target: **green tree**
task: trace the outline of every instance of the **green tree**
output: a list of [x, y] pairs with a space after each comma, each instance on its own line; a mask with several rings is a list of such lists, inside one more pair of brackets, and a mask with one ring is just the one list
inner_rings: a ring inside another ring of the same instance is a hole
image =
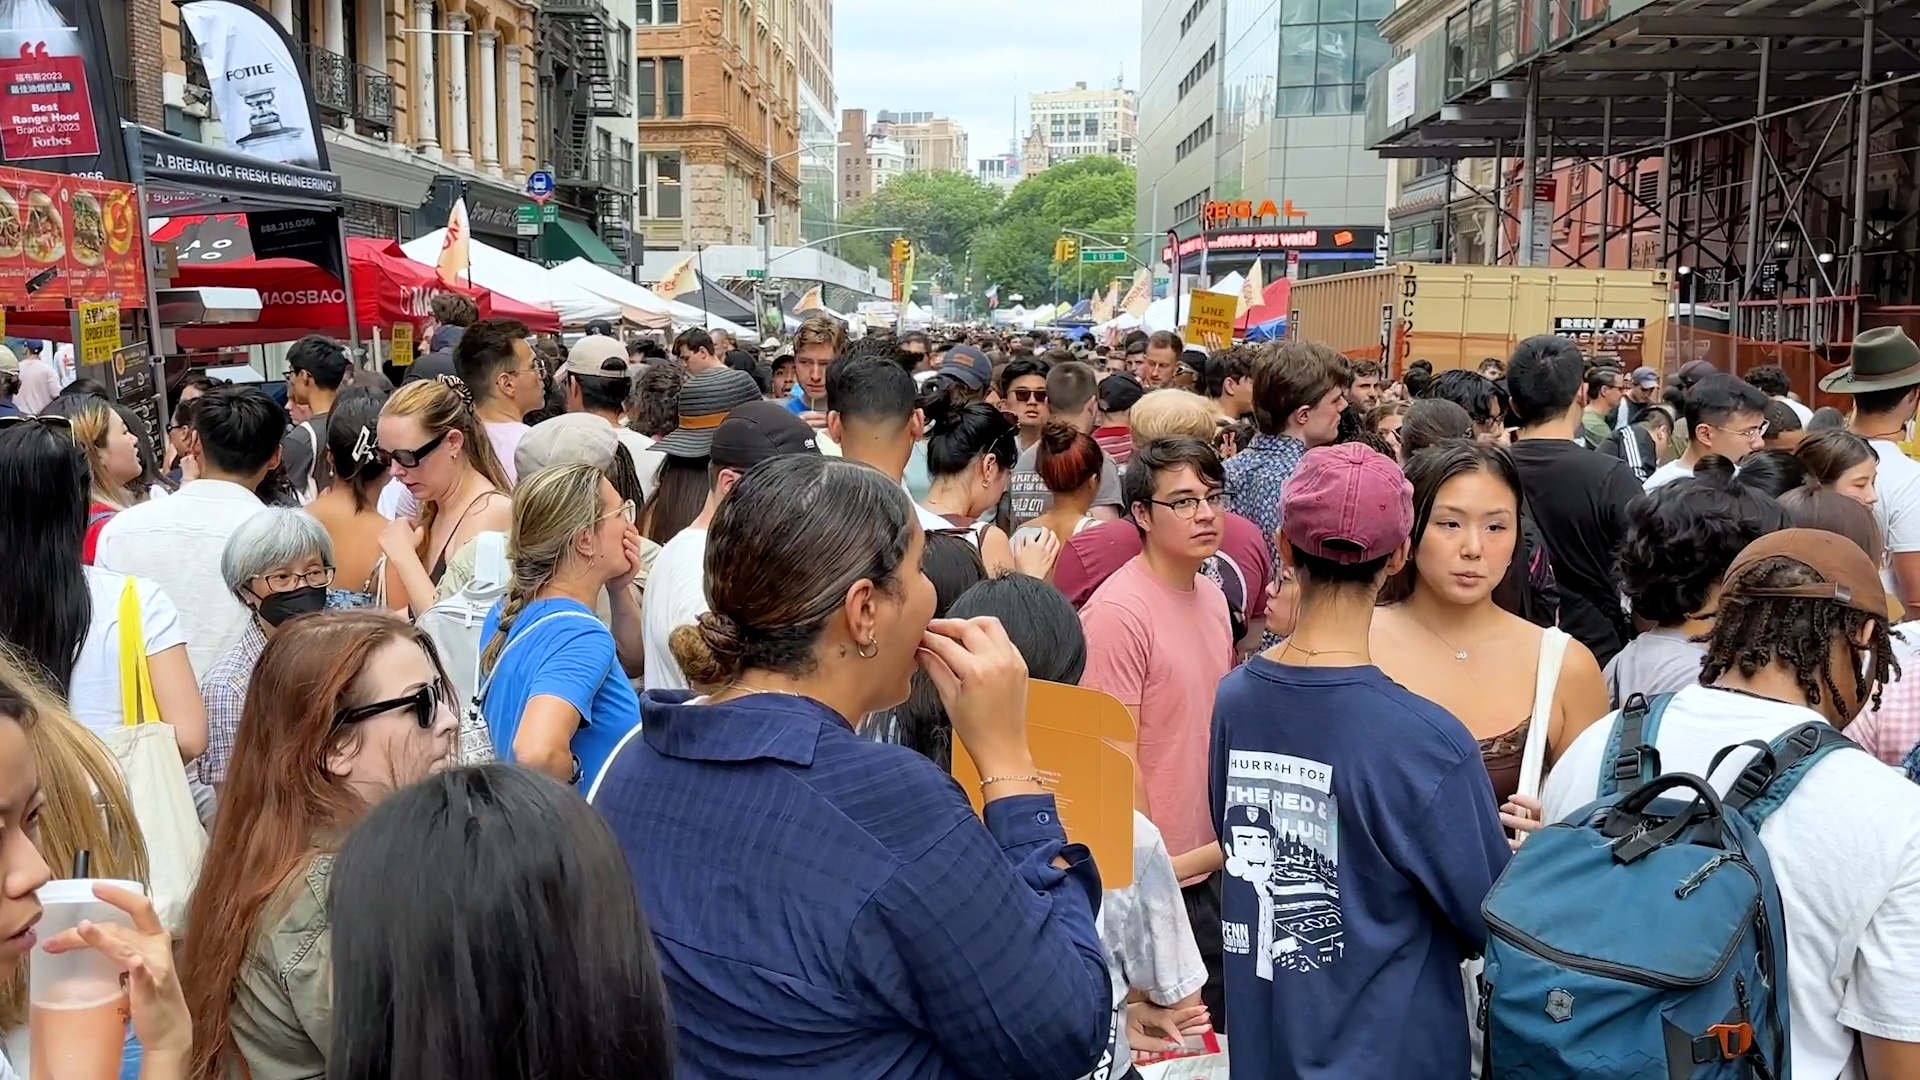
[[[896, 177], [840, 219], [842, 229], [898, 225], [915, 246], [918, 257], [917, 276], [925, 276], [925, 257], [940, 256], [950, 259], [966, 250], [977, 232], [992, 220], [1003, 198], [1000, 190], [969, 174], [951, 171], [912, 172]], [[876, 233], [841, 240], [841, 258], [856, 266], [886, 267], [893, 235]]]
[[[1114, 246], [1126, 246], [1135, 225], [1136, 170], [1114, 158], [1094, 157], [1057, 165], [1019, 183], [1005, 199], [991, 224], [981, 232], [973, 247], [976, 290], [998, 283], [1003, 306], [1014, 293], [1023, 294], [1029, 303], [1052, 299], [1057, 289], [1063, 299], [1079, 292], [1084, 282], [1111, 276], [1108, 267], [1090, 278], [1080, 273], [1077, 264], [1053, 264], [1054, 243], [1069, 229], [1093, 235]], [[1084, 245], [1086, 237], [1073, 237]]]

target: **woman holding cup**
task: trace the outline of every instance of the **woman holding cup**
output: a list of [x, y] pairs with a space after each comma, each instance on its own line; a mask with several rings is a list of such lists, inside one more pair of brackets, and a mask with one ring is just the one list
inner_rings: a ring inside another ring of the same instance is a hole
[[[137, 883], [84, 880], [50, 881], [50, 871], [37, 846], [37, 827], [48, 796], [42, 790], [29, 732], [41, 720], [28, 694], [10, 680], [0, 679], [0, 934], [0, 979], [6, 978], [31, 951], [30, 1022], [34, 1080], [114, 1080], [120, 1075], [126, 1022], [130, 1018], [143, 1047], [140, 1080], [185, 1080], [191, 1045], [191, 1022], [173, 966], [171, 941]], [[15, 1071], [0, 1057], [0, 1080], [11, 1080]]]

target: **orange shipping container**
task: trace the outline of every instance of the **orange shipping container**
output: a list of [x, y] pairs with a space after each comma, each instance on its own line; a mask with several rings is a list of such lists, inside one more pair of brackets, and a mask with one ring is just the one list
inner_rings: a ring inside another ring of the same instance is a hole
[[1613, 362], [1628, 370], [1641, 365], [1662, 366], [1671, 293], [1667, 270], [1595, 270], [1405, 263], [1375, 269], [1295, 281], [1290, 292], [1288, 338], [1324, 343], [1353, 358], [1385, 359], [1396, 377], [1412, 359], [1425, 358], [1438, 370], [1473, 367], [1486, 357], [1506, 358], [1520, 340], [1539, 333], [1560, 333], [1577, 341], [1588, 355]]

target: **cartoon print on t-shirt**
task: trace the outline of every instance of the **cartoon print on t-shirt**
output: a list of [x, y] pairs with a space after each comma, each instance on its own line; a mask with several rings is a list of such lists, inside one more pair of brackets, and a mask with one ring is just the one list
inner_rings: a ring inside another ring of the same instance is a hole
[[[1295, 972], [1313, 972], [1338, 960], [1343, 952], [1343, 925], [1339, 898], [1336, 800], [1331, 793], [1331, 768], [1322, 763], [1282, 754], [1233, 750], [1228, 755], [1224, 823], [1228, 891], [1248, 886], [1255, 895], [1258, 926], [1233, 921], [1222, 924], [1226, 952], [1254, 954], [1257, 977], [1271, 981], [1274, 967]], [[1246, 910], [1245, 904], [1229, 903], [1228, 910]]]

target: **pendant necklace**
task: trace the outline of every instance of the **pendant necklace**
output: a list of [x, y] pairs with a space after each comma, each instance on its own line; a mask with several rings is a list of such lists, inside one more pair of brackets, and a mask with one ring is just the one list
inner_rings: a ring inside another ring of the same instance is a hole
[[1468, 651], [1458, 648], [1432, 628], [1421, 624], [1425, 628], [1438, 640], [1449, 649], [1453, 651], [1455, 660], [1463, 662], [1468, 660]]

